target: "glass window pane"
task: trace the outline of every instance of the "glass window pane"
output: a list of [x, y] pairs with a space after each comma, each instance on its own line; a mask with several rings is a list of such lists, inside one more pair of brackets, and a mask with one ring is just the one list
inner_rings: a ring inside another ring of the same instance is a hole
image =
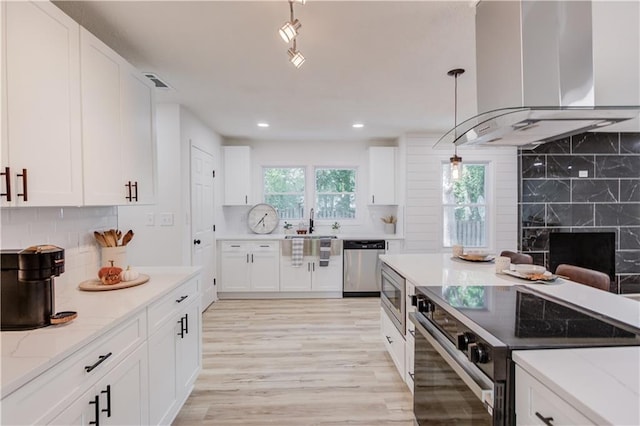
[[442, 165], [443, 190], [442, 194], [443, 210], [443, 246], [448, 247], [458, 244], [468, 247], [486, 247], [487, 243], [486, 190], [486, 164], [463, 164], [462, 174], [460, 179], [456, 181], [451, 180], [450, 173], [450, 167], [447, 163]]
[[303, 219], [304, 207], [305, 177], [304, 168], [292, 167], [286, 168], [264, 168], [263, 174], [264, 190], [264, 202], [273, 205], [278, 212], [281, 219]]
[[340, 169], [320, 168], [315, 171], [316, 177], [315, 181], [316, 191], [316, 219], [351, 219], [356, 217], [356, 198], [355, 194], [356, 184], [356, 169]]

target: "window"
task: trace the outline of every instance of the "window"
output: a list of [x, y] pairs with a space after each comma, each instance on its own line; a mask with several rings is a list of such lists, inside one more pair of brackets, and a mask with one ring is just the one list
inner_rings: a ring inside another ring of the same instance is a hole
[[304, 211], [305, 185], [305, 168], [293, 167], [285, 168], [264, 168], [263, 172], [264, 188], [264, 202], [273, 205], [276, 209], [281, 219], [302, 219]]
[[487, 224], [486, 215], [487, 211], [486, 200], [486, 164], [463, 164], [462, 175], [458, 181], [452, 181], [450, 175], [450, 164], [445, 162], [442, 166], [443, 190], [443, 246], [448, 247], [458, 244], [468, 247], [487, 247]]
[[356, 210], [356, 169], [350, 169], [322, 168], [317, 168], [315, 172], [316, 206], [315, 218], [320, 220], [325, 219], [350, 219], [355, 218]]

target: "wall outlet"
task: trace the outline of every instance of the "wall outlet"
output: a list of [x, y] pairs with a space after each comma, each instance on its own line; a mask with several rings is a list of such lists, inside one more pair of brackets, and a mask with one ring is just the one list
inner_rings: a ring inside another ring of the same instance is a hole
[[174, 224], [174, 220], [173, 213], [161, 213], [160, 216], [160, 226], [173, 226]]
[[148, 226], [154, 226], [155, 224], [155, 217], [154, 213], [148, 213], [146, 214], [145, 225]]
[[589, 170], [579, 170], [579, 177], [582, 178], [587, 178], [589, 174], [588, 171]]

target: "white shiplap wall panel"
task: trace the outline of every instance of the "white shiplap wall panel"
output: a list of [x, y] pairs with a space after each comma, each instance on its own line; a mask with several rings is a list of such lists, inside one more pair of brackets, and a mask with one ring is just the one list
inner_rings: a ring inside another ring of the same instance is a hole
[[[405, 252], [440, 252], [445, 250], [442, 244], [442, 223], [441, 164], [448, 161], [453, 152], [446, 149], [432, 147], [441, 135], [407, 135], [403, 140], [406, 146], [406, 171]], [[507, 249], [513, 250], [517, 249], [517, 149], [509, 147], [499, 148], [458, 149], [458, 151], [465, 161], [485, 162], [489, 164], [487, 200], [490, 218], [489, 227], [489, 250], [496, 252]]]

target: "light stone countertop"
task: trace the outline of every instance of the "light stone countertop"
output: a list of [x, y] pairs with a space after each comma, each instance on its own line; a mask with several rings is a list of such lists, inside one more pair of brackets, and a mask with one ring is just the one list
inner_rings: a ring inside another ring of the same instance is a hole
[[513, 358], [516, 363], [572, 406], [598, 425], [640, 425], [640, 347], [619, 347], [617, 348], [593, 348], [514, 351]]
[[452, 259], [451, 253], [436, 254], [398, 254], [380, 255], [381, 260], [389, 265], [416, 286], [471, 285], [522, 285], [564, 301], [586, 308], [592, 311], [633, 326], [640, 330], [640, 302], [632, 299], [559, 278], [552, 282], [546, 283], [533, 283], [506, 275], [496, 274], [494, 263], [468, 262], [458, 259]]
[[275, 233], [271, 234], [238, 234], [216, 235], [216, 240], [220, 241], [237, 240], [282, 240], [288, 237], [309, 237], [332, 236], [342, 240], [401, 240], [405, 238], [397, 234], [383, 234], [377, 233], [356, 234], [340, 233], [336, 234], [319, 232], [315, 232], [312, 234], [304, 234], [298, 235], [294, 233], [290, 234]]
[[65, 285], [56, 286], [55, 290], [56, 302], [55, 307], [56, 311], [77, 311], [78, 317], [69, 323], [25, 331], [4, 331], [0, 333], [0, 342], [2, 351], [0, 393], [3, 398], [109, 330], [137, 314], [147, 306], [199, 273], [201, 267], [139, 267], [137, 271], [150, 276], [150, 280], [144, 284], [129, 288], [107, 291], [80, 291], [77, 286]]

